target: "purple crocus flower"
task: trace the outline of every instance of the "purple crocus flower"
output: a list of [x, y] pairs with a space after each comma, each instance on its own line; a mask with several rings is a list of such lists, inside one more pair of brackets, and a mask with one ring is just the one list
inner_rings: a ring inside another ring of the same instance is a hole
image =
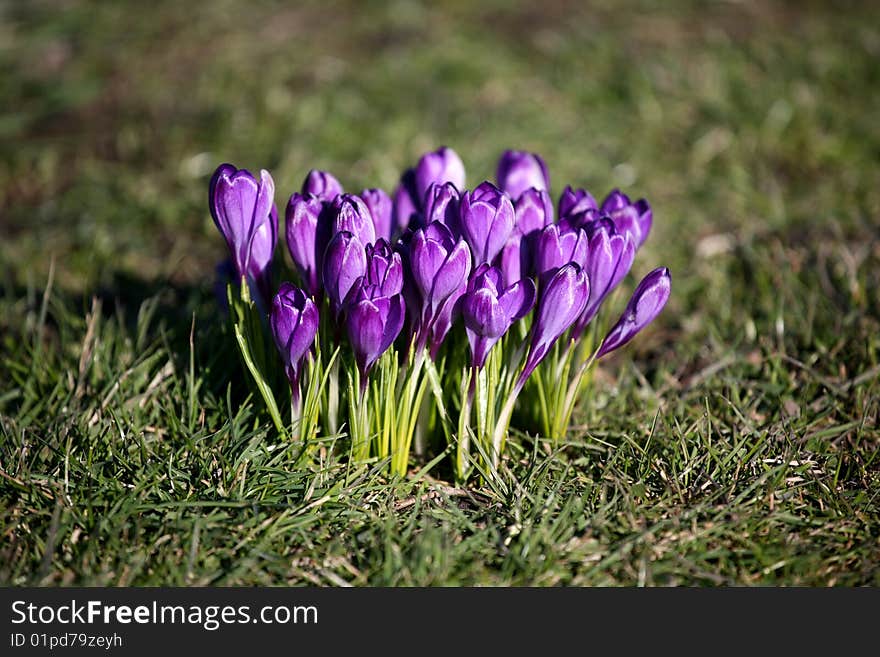
[[330, 236], [332, 218], [327, 209], [327, 204], [316, 196], [295, 193], [290, 197], [286, 210], [286, 242], [289, 252], [306, 290], [309, 295], [316, 298], [322, 290], [321, 279], [323, 256]]
[[589, 300], [582, 314], [578, 319], [572, 331], [572, 337], [577, 339], [589, 323], [595, 316], [604, 300], [619, 284], [631, 269], [635, 254], [635, 246], [629, 233], [619, 233], [607, 218], [595, 223], [590, 229], [589, 248], [586, 270], [591, 284]]
[[507, 241], [513, 229], [515, 215], [512, 203], [509, 196], [486, 180], [471, 192], [467, 192], [462, 196], [460, 210], [460, 225], [462, 234], [471, 248], [475, 264], [492, 263]]
[[564, 265], [570, 262], [575, 262], [582, 268], [586, 265], [589, 251], [587, 232], [582, 229], [565, 230], [556, 224], [551, 224], [543, 229], [537, 237], [535, 252], [535, 270], [541, 281], [546, 282], [551, 277]]
[[376, 287], [371, 287], [362, 283], [355, 293], [348, 307], [346, 322], [349, 338], [361, 376], [361, 393], [366, 387], [368, 373], [375, 362], [391, 345], [402, 329], [405, 318], [405, 306], [402, 294], [390, 296], [372, 296], [379, 293]]
[[552, 199], [546, 191], [530, 188], [523, 192], [514, 204], [515, 214], [515, 225], [496, 262], [502, 273], [504, 285], [508, 286], [533, 273], [534, 255], [540, 233], [544, 227], [552, 224], [554, 215]]
[[459, 211], [460, 195], [454, 184], [446, 182], [441, 184], [433, 183], [427, 189], [424, 200], [424, 226], [434, 221], [438, 221], [447, 226], [453, 235], [459, 235]]
[[307, 175], [303, 183], [301, 192], [304, 196], [310, 194], [314, 195], [323, 201], [332, 202], [338, 195], [343, 193], [343, 189], [341, 183], [331, 174], [327, 172], [313, 169]]
[[456, 152], [450, 148], [444, 146], [435, 151], [423, 154], [415, 168], [415, 182], [416, 200], [420, 205], [428, 188], [433, 183], [443, 183], [450, 182], [458, 189], [463, 189], [465, 182], [465, 169], [462, 161]]
[[362, 285], [370, 290], [370, 298], [383, 296], [390, 297], [401, 293], [403, 288], [403, 266], [400, 253], [394, 251], [386, 240], [380, 238], [375, 244], [366, 246], [366, 270]]
[[380, 189], [366, 189], [361, 193], [361, 197], [368, 209], [373, 221], [376, 238], [383, 238], [387, 240], [391, 240], [392, 230], [392, 221], [393, 207], [392, 200], [384, 190]]
[[337, 197], [333, 204], [335, 212], [335, 218], [333, 224], [333, 234], [345, 231], [355, 234], [363, 246], [374, 243], [376, 239], [376, 232], [374, 222], [367, 204], [357, 195], [345, 193]]
[[624, 345], [658, 316], [668, 300], [671, 290], [671, 277], [668, 268], [658, 268], [647, 275], [638, 285], [621, 317], [608, 333], [603, 341], [597, 355], [597, 359]]
[[552, 199], [546, 191], [532, 188], [524, 191], [518, 198], [514, 204], [515, 212], [515, 232], [525, 236], [535, 233], [554, 222], [554, 215]]
[[328, 245], [323, 262], [323, 279], [324, 287], [333, 307], [334, 312], [338, 315], [343, 308], [343, 304], [356, 282], [366, 274], [367, 264], [365, 248], [361, 241], [353, 234], [347, 231], [341, 231], [336, 234]]
[[438, 222], [433, 222], [423, 229], [416, 230], [409, 243], [408, 258], [412, 278], [421, 299], [421, 317], [416, 329], [419, 339], [418, 349], [426, 344], [431, 327], [437, 318], [440, 309], [451, 296], [462, 291], [462, 283], [466, 281], [471, 269], [471, 254], [465, 240], [456, 240], [446, 226]]
[[534, 306], [536, 294], [535, 284], [529, 279], [525, 279], [505, 288], [502, 284], [501, 272], [495, 267], [483, 263], [474, 271], [471, 277], [461, 303], [462, 314], [472, 354], [472, 363], [475, 369], [482, 368], [488, 353], [514, 322], [527, 314]]
[[518, 199], [522, 193], [531, 188], [542, 191], [548, 190], [550, 186], [549, 175], [544, 160], [537, 154], [516, 150], [507, 150], [501, 156], [498, 163], [496, 176], [498, 187], [505, 192], [513, 199]]
[[560, 336], [570, 327], [582, 312], [589, 296], [589, 281], [585, 271], [576, 263], [569, 263], [562, 266], [553, 276], [543, 290], [538, 305], [537, 316], [532, 327], [532, 338], [529, 353], [523, 371], [518, 380], [518, 386], [522, 386], [537, 366], [544, 358]]
[[598, 205], [594, 197], [586, 189], [573, 189], [568, 185], [560, 196], [559, 203], [559, 215], [560, 219], [589, 210], [598, 210]]
[[259, 181], [247, 170], [237, 168], [230, 164], [222, 164], [217, 169], [210, 180], [209, 203], [212, 218], [227, 242], [239, 278], [246, 277], [256, 282], [264, 294], [268, 288], [268, 272], [277, 241], [278, 219], [274, 199], [274, 182], [268, 171], [262, 170]]
[[284, 281], [272, 301], [269, 322], [275, 343], [282, 358], [287, 376], [296, 402], [299, 393], [298, 388], [301, 364], [315, 340], [319, 322], [319, 314], [315, 303], [302, 290]]
[[[423, 155], [416, 166], [405, 171], [393, 196], [393, 220], [398, 229], [403, 230], [409, 226], [414, 217], [423, 212], [426, 192], [432, 183], [441, 184], [450, 183], [458, 190], [464, 189], [465, 173], [464, 166], [460, 158], [451, 148], [442, 147], [437, 150]], [[431, 222], [424, 220], [423, 225]]]
[[652, 224], [652, 211], [646, 199], [640, 199], [634, 203], [630, 201], [629, 197], [615, 188], [605, 199], [601, 206], [601, 212], [610, 216], [619, 232], [627, 232], [631, 235], [637, 249], [644, 243], [650, 231]]

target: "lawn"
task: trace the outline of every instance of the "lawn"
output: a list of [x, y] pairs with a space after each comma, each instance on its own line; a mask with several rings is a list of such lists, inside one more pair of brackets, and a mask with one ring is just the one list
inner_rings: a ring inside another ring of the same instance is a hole
[[[0, 585], [880, 585], [880, 12], [876, 5], [765, 2], [523, 3], [341, 3], [94, 3], [9, 2], [0, 9], [0, 380]], [[207, 209], [207, 180], [220, 161], [273, 172], [280, 206], [313, 166], [334, 172], [347, 188], [391, 187], [421, 153], [446, 143], [463, 157], [471, 184], [492, 176], [501, 150], [521, 147], [544, 155], [556, 194], [566, 182], [603, 196], [613, 186], [651, 201], [655, 229], [636, 261], [634, 279], [663, 264], [673, 273], [673, 297], [656, 323], [600, 367], [564, 446], [522, 440], [491, 484], [454, 485], [448, 464], [413, 463], [402, 481], [327, 449], [310, 467], [294, 469], [292, 455], [251, 390], [215, 298], [215, 266], [227, 253]]]

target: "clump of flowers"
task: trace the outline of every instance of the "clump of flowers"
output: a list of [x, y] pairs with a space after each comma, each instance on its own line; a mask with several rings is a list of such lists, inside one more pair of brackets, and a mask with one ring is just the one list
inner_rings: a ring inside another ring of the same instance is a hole
[[[627, 277], [652, 225], [651, 205], [614, 190], [599, 204], [587, 190], [565, 187], [554, 209], [547, 166], [538, 154], [508, 150], [499, 159], [496, 178], [466, 189], [464, 164], [451, 148], [429, 152], [404, 173], [391, 196], [379, 188], [351, 193], [330, 173], [312, 170], [286, 204], [284, 240], [292, 268], [275, 255], [279, 229], [273, 178], [264, 170], [257, 176], [226, 163], [219, 167], [210, 181], [209, 206], [214, 221], [227, 242], [236, 279], [226, 290], [234, 334], [243, 360], [279, 432], [307, 449], [320, 433], [346, 436], [350, 456], [354, 461], [384, 460], [392, 474], [406, 475], [413, 449], [452, 453], [456, 477], [463, 482], [476, 470], [482, 477], [494, 476], [511, 433], [538, 434], [557, 442], [565, 436], [574, 407], [589, 383], [588, 372], [597, 360], [623, 346], [658, 316], [670, 296], [670, 273], [665, 267], [652, 270], [637, 284], [621, 315], [611, 324], [603, 311]], [[290, 419], [281, 416], [279, 398], [290, 405]]]

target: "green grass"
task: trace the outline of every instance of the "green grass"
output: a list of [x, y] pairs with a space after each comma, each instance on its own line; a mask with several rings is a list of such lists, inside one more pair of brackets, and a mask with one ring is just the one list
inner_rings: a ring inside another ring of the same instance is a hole
[[[0, 376], [0, 583], [55, 585], [257, 584], [386, 585], [880, 585], [880, 186], [880, 12], [866, 4], [832, 8], [802, 3], [598, 3], [590, 9], [553, 0], [512, 10], [507, 3], [454, 3], [442, 9], [406, 2], [281, 7], [272, 3], [71, 3], [7, 3], [0, 26]], [[454, 489], [445, 464], [394, 482], [333, 455], [331, 439], [311, 470], [292, 470], [293, 448], [280, 442], [249, 387], [212, 295], [214, 264], [225, 255], [206, 208], [207, 176], [221, 160], [274, 172], [281, 204], [313, 165], [332, 170], [349, 187], [392, 186], [401, 169], [440, 143], [455, 147], [468, 167], [470, 182], [489, 176], [503, 147], [523, 147], [545, 154], [556, 191], [569, 182], [602, 193], [616, 185], [653, 203], [656, 228], [636, 263], [637, 276], [665, 264], [673, 274], [673, 297], [657, 324], [600, 369], [565, 446], [553, 454], [543, 442], [513, 449], [495, 486]]]

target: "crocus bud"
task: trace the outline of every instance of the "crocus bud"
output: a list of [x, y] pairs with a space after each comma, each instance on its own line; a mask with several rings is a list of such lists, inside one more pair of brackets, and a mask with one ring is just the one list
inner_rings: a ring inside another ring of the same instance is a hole
[[595, 223], [590, 232], [589, 247], [586, 270], [590, 281], [590, 297], [582, 315], [578, 319], [572, 333], [573, 338], [579, 337], [584, 329], [595, 316], [604, 300], [619, 284], [630, 270], [634, 260], [635, 246], [629, 233], [618, 233], [609, 219], [603, 219]]
[[546, 226], [552, 224], [554, 220], [554, 214], [552, 200], [546, 191], [531, 188], [524, 191], [518, 198], [514, 204], [515, 210], [515, 232], [524, 235], [530, 235], [541, 230]]
[[373, 221], [375, 234], [377, 239], [382, 238], [387, 240], [391, 240], [392, 230], [392, 221], [393, 207], [392, 200], [384, 190], [378, 189], [368, 189], [361, 192], [361, 197], [368, 209]]
[[652, 211], [646, 199], [640, 199], [634, 203], [630, 201], [629, 197], [618, 190], [614, 188], [603, 202], [600, 211], [610, 216], [619, 232], [626, 232], [631, 235], [637, 249], [644, 243], [650, 231], [652, 224]]
[[314, 342], [318, 328], [319, 316], [316, 305], [303, 291], [289, 283], [285, 282], [280, 287], [272, 302], [269, 321], [275, 343], [284, 363], [285, 372], [293, 389], [299, 384], [301, 363]]
[[466, 242], [454, 238], [448, 228], [439, 222], [433, 222], [426, 227], [415, 231], [409, 244], [408, 257], [412, 277], [421, 298], [421, 323], [417, 330], [421, 337], [422, 347], [427, 340], [429, 329], [443, 303], [461, 287], [471, 270], [471, 255]]
[[415, 168], [414, 179], [416, 196], [415, 201], [417, 205], [421, 204], [431, 183], [442, 184], [448, 182], [452, 183], [459, 190], [464, 188], [465, 180], [465, 171], [463, 163], [455, 151], [447, 147], [442, 147], [435, 151], [423, 154]]
[[588, 239], [586, 231], [579, 229], [564, 231], [556, 224], [551, 224], [543, 229], [537, 238], [535, 252], [535, 270], [541, 281], [545, 282], [558, 271], [560, 267], [570, 262], [575, 262], [582, 268], [586, 265], [588, 254]]
[[302, 185], [302, 195], [306, 195], [311, 194], [326, 202], [332, 202], [338, 195], [343, 193], [343, 188], [339, 181], [331, 174], [327, 172], [313, 169], [309, 172]]
[[274, 182], [268, 171], [262, 170], [259, 182], [248, 170], [236, 169], [232, 164], [221, 164], [214, 173], [210, 182], [209, 195], [209, 204], [213, 220], [223, 235], [230, 250], [238, 277], [248, 277], [263, 286], [277, 241], [278, 220], [274, 200]]
[[358, 238], [350, 232], [343, 231], [336, 234], [328, 245], [323, 262], [323, 279], [324, 287], [334, 309], [334, 313], [339, 313], [355, 282], [366, 274], [366, 255], [364, 246]]
[[475, 368], [482, 368], [487, 354], [514, 322], [527, 314], [535, 304], [536, 290], [534, 284], [530, 279], [519, 281], [505, 288], [501, 283], [501, 273], [497, 268], [484, 264], [476, 269], [471, 277], [461, 303], [462, 314], [472, 354], [472, 363]]
[[667, 302], [671, 291], [671, 277], [667, 268], [658, 268], [647, 275], [638, 285], [621, 317], [608, 333], [602, 343], [596, 357], [601, 357], [626, 344], [639, 332], [657, 317]]
[[336, 213], [333, 225], [333, 233], [347, 231], [357, 236], [363, 246], [374, 243], [376, 239], [376, 232], [372, 216], [366, 203], [357, 195], [344, 193], [337, 197], [333, 204]]
[[550, 186], [549, 177], [546, 165], [542, 158], [536, 154], [515, 150], [507, 150], [502, 154], [497, 167], [497, 181], [498, 187], [514, 199], [518, 199], [522, 193], [531, 188], [538, 190], [548, 190]]
[[452, 183], [432, 183], [426, 192], [424, 202], [424, 226], [437, 221], [447, 226], [455, 237], [460, 234], [458, 217], [459, 213], [460, 194]]
[[559, 215], [560, 219], [582, 212], [589, 209], [597, 210], [598, 206], [593, 196], [586, 189], [580, 189], [574, 190], [568, 185], [561, 195], [559, 201]]
[[537, 316], [532, 327], [532, 338], [528, 357], [523, 371], [518, 380], [520, 386], [525, 382], [537, 366], [544, 358], [560, 336], [570, 327], [582, 312], [589, 296], [589, 283], [587, 275], [577, 263], [568, 263], [560, 268], [550, 280], [543, 290], [538, 305]]
[[324, 251], [327, 245], [331, 228], [325, 205], [317, 196], [294, 193], [290, 198], [286, 210], [286, 242], [289, 252], [306, 290], [309, 295], [315, 297], [322, 291], [321, 276]]
[[489, 182], [483, 182], [471, 192], [467, 192], [462, 196], [460, 210], [460, 225], [462, 234], [471, 248], [475, 264], [491, 263], [501, 250], [512, 232], [514, 224], [514, 210], [510, 198], [503, 192]]
[[366, 274], [363, 282], [364, 286], [369, 288], [371, 298], [383, 296], [390, 297], [401, 293], [403, 286], [403, 267], [400, 253], [394, 251], [388, 242], [380, 238], [375, 244], [366, 246]]
[[391, 345], [402, 329], [405, 317], [405, 308], [402, 295], [398, 294], [391, 297], [380, 297], [371, 299], [358, 294], [348, 309], [346, 323], [348, 334], [362, 378], [361, 385], [363, 390], [369, 370], [376, 361]]

